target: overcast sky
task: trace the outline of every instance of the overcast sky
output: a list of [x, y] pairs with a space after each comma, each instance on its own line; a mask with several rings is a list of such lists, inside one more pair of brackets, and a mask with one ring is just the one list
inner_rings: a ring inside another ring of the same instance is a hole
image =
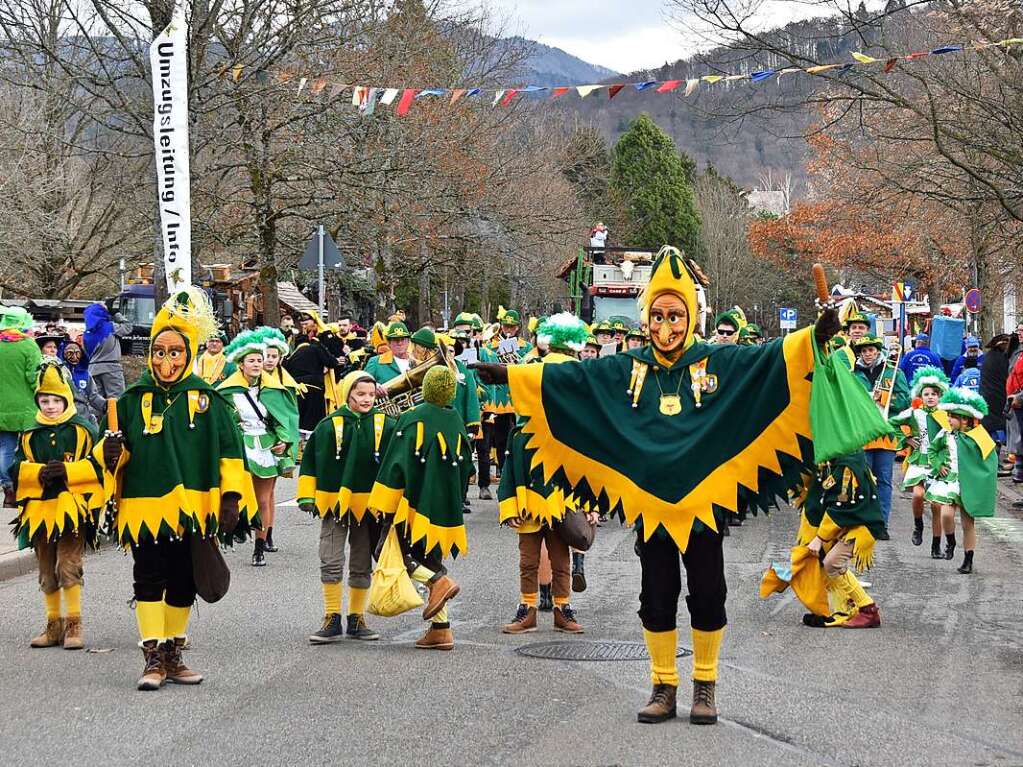
[[[518, 34], [564, 50], [592, 64], [597, 64], [625, 73], [661, 66], [693, 54], [697, 48], [693, 34], [687, 35], [667, 17], [669, 3], [664, 0], [492, 0], [489, 4], [510, 19], [508, 34]], [[767, 0], [761, 7], [762, 24], [771, 27], [819, 13], [811, 4], [792, 0]]]

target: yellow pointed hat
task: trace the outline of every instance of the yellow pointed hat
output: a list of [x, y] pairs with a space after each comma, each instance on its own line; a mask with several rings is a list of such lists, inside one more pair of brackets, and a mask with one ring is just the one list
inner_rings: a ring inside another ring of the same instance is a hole
[[652, 267], [650, 280], [639, 299], [642, 321], [645, 325], [649, 325], [649, 308], [658, 296], [665, 293], [673, 293], [682, 299], [689, 312], [689, 322], [684, 348], [688, 348], [692, 344], [693, 338], [699, 319], [699, 310], [697, 299], [696, 281], [684, 256], [678, 248], [665, 245], [657, 254]]
[[205, 291], [195, 286], [190, 286], [182, 290], [178, 291], [165, 302], [154, 319], [151, 331], [151, 341], [163, 332], [170, 330], [177, 332], [185, 339], [190, 356], [189, 365], [195, 358], [200, 344], [217, 335], [220, 330], [213, 307]]
[[66, 368], [55, 357], [45, 357], [38, 368], [35, 390], [35, 396], [44, 395], [51, 395], [59, 397], [65, 401], [66, 405], [65, 411], [58, 418], [51, 420], [44, 417], [41, 412], [37, 412], [37, 422], [52, 425], [65, 422], [76, 414], [73, 393]]

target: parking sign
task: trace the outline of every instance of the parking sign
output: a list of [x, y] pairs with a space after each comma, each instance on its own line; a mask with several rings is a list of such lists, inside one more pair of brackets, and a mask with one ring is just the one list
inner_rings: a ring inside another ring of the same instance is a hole
[[797, 326], [798, 314], [796, 309], [792, 308], [780, 307], [779, 312], [780, 328], [783, 330], [795, 330]]

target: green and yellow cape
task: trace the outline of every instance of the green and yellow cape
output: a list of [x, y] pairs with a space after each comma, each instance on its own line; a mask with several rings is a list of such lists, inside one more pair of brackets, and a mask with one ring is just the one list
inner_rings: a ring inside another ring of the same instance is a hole
[[427, 553], [439, 547], [441, 556], [464, 554], [468, 550], [462, 510], [462, 501], [469, 477], [474, 470], [471, 445], [461, 416], [453, 409], [425, 402], [400, 416], [397, 422], [394, 435], [383, 457], [369, 501], [369, 507], [393, 516], [393, 523], [404, 523], [412, 543], [423, 541]]
[[298, 485], [298, 503], [313, 503], [320, 518], [335, 514], [339, 519], [350, 513], [356, 524], [361, 522], [366, 511], [382, 457], [389, 447], [395, 428], [395, 420], [374, 408], [364, 414], [355, 413], [345, 406], [332, 413], [317, 425], [306, 444], [301, 463]]

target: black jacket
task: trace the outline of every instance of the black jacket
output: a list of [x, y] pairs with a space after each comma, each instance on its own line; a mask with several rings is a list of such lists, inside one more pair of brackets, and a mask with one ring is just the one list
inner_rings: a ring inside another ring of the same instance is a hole
[[1004, 413], [1006, 402], [1006, 386], [1009, 374], [1008, 359], [1007, 353], [997, 348], [990, 348], [985, 354], [981, 365], [980, 394], [984, 397], [989, 409], [989, 413], [982, 421], [983, 426], [990, 432], [1006, 429], [1006, 421]]

